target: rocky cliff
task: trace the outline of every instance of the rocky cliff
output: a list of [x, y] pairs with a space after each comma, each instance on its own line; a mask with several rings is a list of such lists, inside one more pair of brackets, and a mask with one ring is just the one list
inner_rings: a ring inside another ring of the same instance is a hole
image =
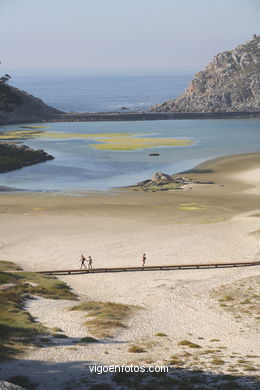
[[233, 50], [224, 52], [219, 54], [214, 57], [212, 62], [206, 67], [204, 71], [198, 72], [190, 83], [186, 91], [180, 96], [175, 99], [167, 101], [163, 103], [152, 106], [149, 111], [166, 112], [198, 112], [253, 111], [260, 111], [260, 36], [254, 35], [251, 40], [239, 46]]
[[31, 95], [25, 92], [11, 86], [7, 85], [0, 87], [0, 124], [17, 123], [29, 122], [53, 119], [63, 112], [56, 109], [45, 104], [42, 100]]

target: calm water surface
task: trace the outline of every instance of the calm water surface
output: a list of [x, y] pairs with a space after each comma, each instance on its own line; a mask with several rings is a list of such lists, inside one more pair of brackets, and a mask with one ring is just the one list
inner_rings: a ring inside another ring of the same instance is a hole
[[[224, 155], [260, 151], [260, 121], [253, 120], [178, 120], [126, 122], [70, 123], [53, 123], [47, 124], [46, 132], [75, 133], [90, 134], [94, 133], [115, 132], [141, 133], [151, 137], [165, 137], [182, 138], [192, 140], [192, 145], [179, 147], [161, 147], [132, 151], [115, 151], [97, 150], [87, 145], [93, 144], [93, 140], [87, 139], [77, 139], [72, 136], [68, 139], [37, 138], [25, 139], [24, 144], [34, 148], [41, 148], [56, 157], [54, 160], [35, 165], [0, 175], [0, 185], [29, 190], [73, 192], [83, 190], [106, 190], [114, 187], [134, 184], [139, 181], [150, 177], [156, 171], [162, 171], [170, 174], [192, 168], [197, 164], [208, 159]], [[16, 130], [20, 125], [4, 126], [0, 131]], [[161, 154], [157, 157], [149, 157], [150, 152], [157, 152]]]

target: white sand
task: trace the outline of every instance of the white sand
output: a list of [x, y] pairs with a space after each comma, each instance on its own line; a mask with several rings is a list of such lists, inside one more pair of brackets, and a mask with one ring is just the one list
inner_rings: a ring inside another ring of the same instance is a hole
[[250, 188], [247, 189], [243, 192], [250, 194], [255, 194], [260, 195], [260, 168], [256, 168], [258, 169], [252, 169], [244, 171], [243, 171], [236, 176], [237, 179], [250, 185]]
[[[260, 348], [258, 331], [249, 323], [237, 322], [232, 315], [223, 310], [211, 296], [212, 290], [245, 277], [259, 275], [260, 267], [200, 270], [145, 272], [64, 276], [59, 277], [73, 288], [82, 300], [99, 300], [138, 305], [142, 307], [128, 322], [128, 328], [117, 332], [114, 338], [85, 346], [75, 346], [73, 342], [89, 334], [84, 326], [85, 316], [81, 313], [67, 310], [74, 303], [41, 299], [28, 301], [28, 309], [31, 314], [49, 327], [60, 327], [70, 339], [60, 339], [57, 345], [42, 349], [35, 349], [26, 355], [24, 360], [2, 364], [2, 372], [6, 379], [15, 369], [16, 375], [31, 375], [33, 361], [37, 380], [44, 380], [47, 370], [56, 371], [56, 375], [49, 373], [48, 382], [39, 386], [38, 390], [51, 389], [69, 378], [86, 373], [88, 362], [100, 362], [106, 364], [126, 364], [134, 361], [141, 365], [149, 356], [155, 364], [163, 364], [172, 354], [182, 350], [177, 341], [185, 339], [199, 343], [202, 347], [209, 348], [212, 344], [211, 339], [220, 339], [218, 345], [225, 347], [226, 361], [231, 353], [258, 355]], [[260, 209], [237, 215], [228, 221], [210, 224], [154, 224], [102, 215], [94, 218], [84, 214], [80, 216], [45, 215], [44, 210], [24, 215], [1, 214], [0, 258], [14, 261], [28, 270], [79, 268], [79, 258], [81, 253], [92, 256], [95, 266], [123, 266], [140, 264], [143, 251], [147, 254], [147, 264], [167, 264], [259, 260], [260, 246], [259, 237], [248, 235], [259, 228], [259, 218], [251, 216], [260, 213]], [[156, 340], [157, 344], [151, 347], [147, 353], [137, 356], [128, 352], [129, 343], [144, 343], [148, 340]], [[259, 170], [253, 172], [239, 175], [239, 180], [245, 180], [253, 185], [260, 191], [260, 180], [255, 177]], [[157, 338], [153, 335], [158, 332], [165, 332], [169, 338]], [[60, 374], [66, 365], [65, 374]]]

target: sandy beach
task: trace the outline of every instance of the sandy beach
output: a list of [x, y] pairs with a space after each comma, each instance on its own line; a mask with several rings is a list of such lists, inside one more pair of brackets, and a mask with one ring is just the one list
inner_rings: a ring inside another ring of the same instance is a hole
[[[215, 184], [193, 184], [177, 191], [147, 193], [127, 188], [104, 193], [83, 193], [72, 195], [52, 193], [0, 193], [0, 259], [15, 262], [28, 271], [74, 268], [79, 267], [80, 254], [93, 257], [94, 267], [127, 266], [140, 265], [143, 252], [147, 257], [147, 265], [169, 264], [210, 263], [256, 260], [260, 257], [259, 219], [260, 215], [260, 153], [222, 157], [204, 163], [184, 175], [197, 180], [211, 181]], [[35, 318], [50, 327], [60, 327], [68, 337], [54, 346], [33, 349], [19, 360], [2, 364], [1, 377], [6, 380], [15, 370], [16, 375], [27, 375], [39, 382], [38, 390], [59, 388], [66, 381], [74, 381], [73, 389], [89, 388], [77, 380], [87, 374], [87, 364], [139, 364], [167, 365], [173, 354], [180, 359], [185, 349], [179, 341], [188, 340], [199, 345], [199, 350], [189, 350], [190, 355], [183, 360], [182, 367], [188, 370], [200, 369], [213, 375], [224, 373], [246, 376], [259, 374], [259, 330], [255, 316], [233, 312], [220, 304], [219, 297], [241, 284], [247, 292], [250, 285], [255, 295], [259, 293], [259, 266], [229, 269], [190, 270], [63, 276], [59, 278], [72, 288], [82, 301], [108, 301], [141, 307], [128, 319], [127, 328], [116, 330], [113, 338], [102, 340], [98, 343], [73, 347], [73, 342], [78, 338], [90, 335], [84, 324], [86, 318], [83, 312], [72, 312], [67, 309], [76, 302], [48, 300], [41, 298], [28, 301], [28, 309]], [[137, 354], [128, 352], [129, 345], [143, 345], [145, 352]], [[217, 358], [224, 362], [220, 365], [214, 365], [206, 350], [213, 349]], [[254, 368], [253, 374], [239, 360], [247, 359]], [[158, 332], [164, 333], [166, 337], [155, 337]], [[92, 375], [90, 383], [100, 379]]]

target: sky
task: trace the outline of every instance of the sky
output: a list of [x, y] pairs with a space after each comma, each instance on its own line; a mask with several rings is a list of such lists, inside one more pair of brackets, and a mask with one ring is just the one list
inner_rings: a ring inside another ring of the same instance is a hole
[[0, 0], [0, 73], [51, 74], [63, 75], [70, 74], [96, 74], [100, 75], [119, 74], [169, 74], [202, 70], [212, 59], [215, 54], [232, 49], [259, 33], [260, 7], [260, 0], [88, 0]]

